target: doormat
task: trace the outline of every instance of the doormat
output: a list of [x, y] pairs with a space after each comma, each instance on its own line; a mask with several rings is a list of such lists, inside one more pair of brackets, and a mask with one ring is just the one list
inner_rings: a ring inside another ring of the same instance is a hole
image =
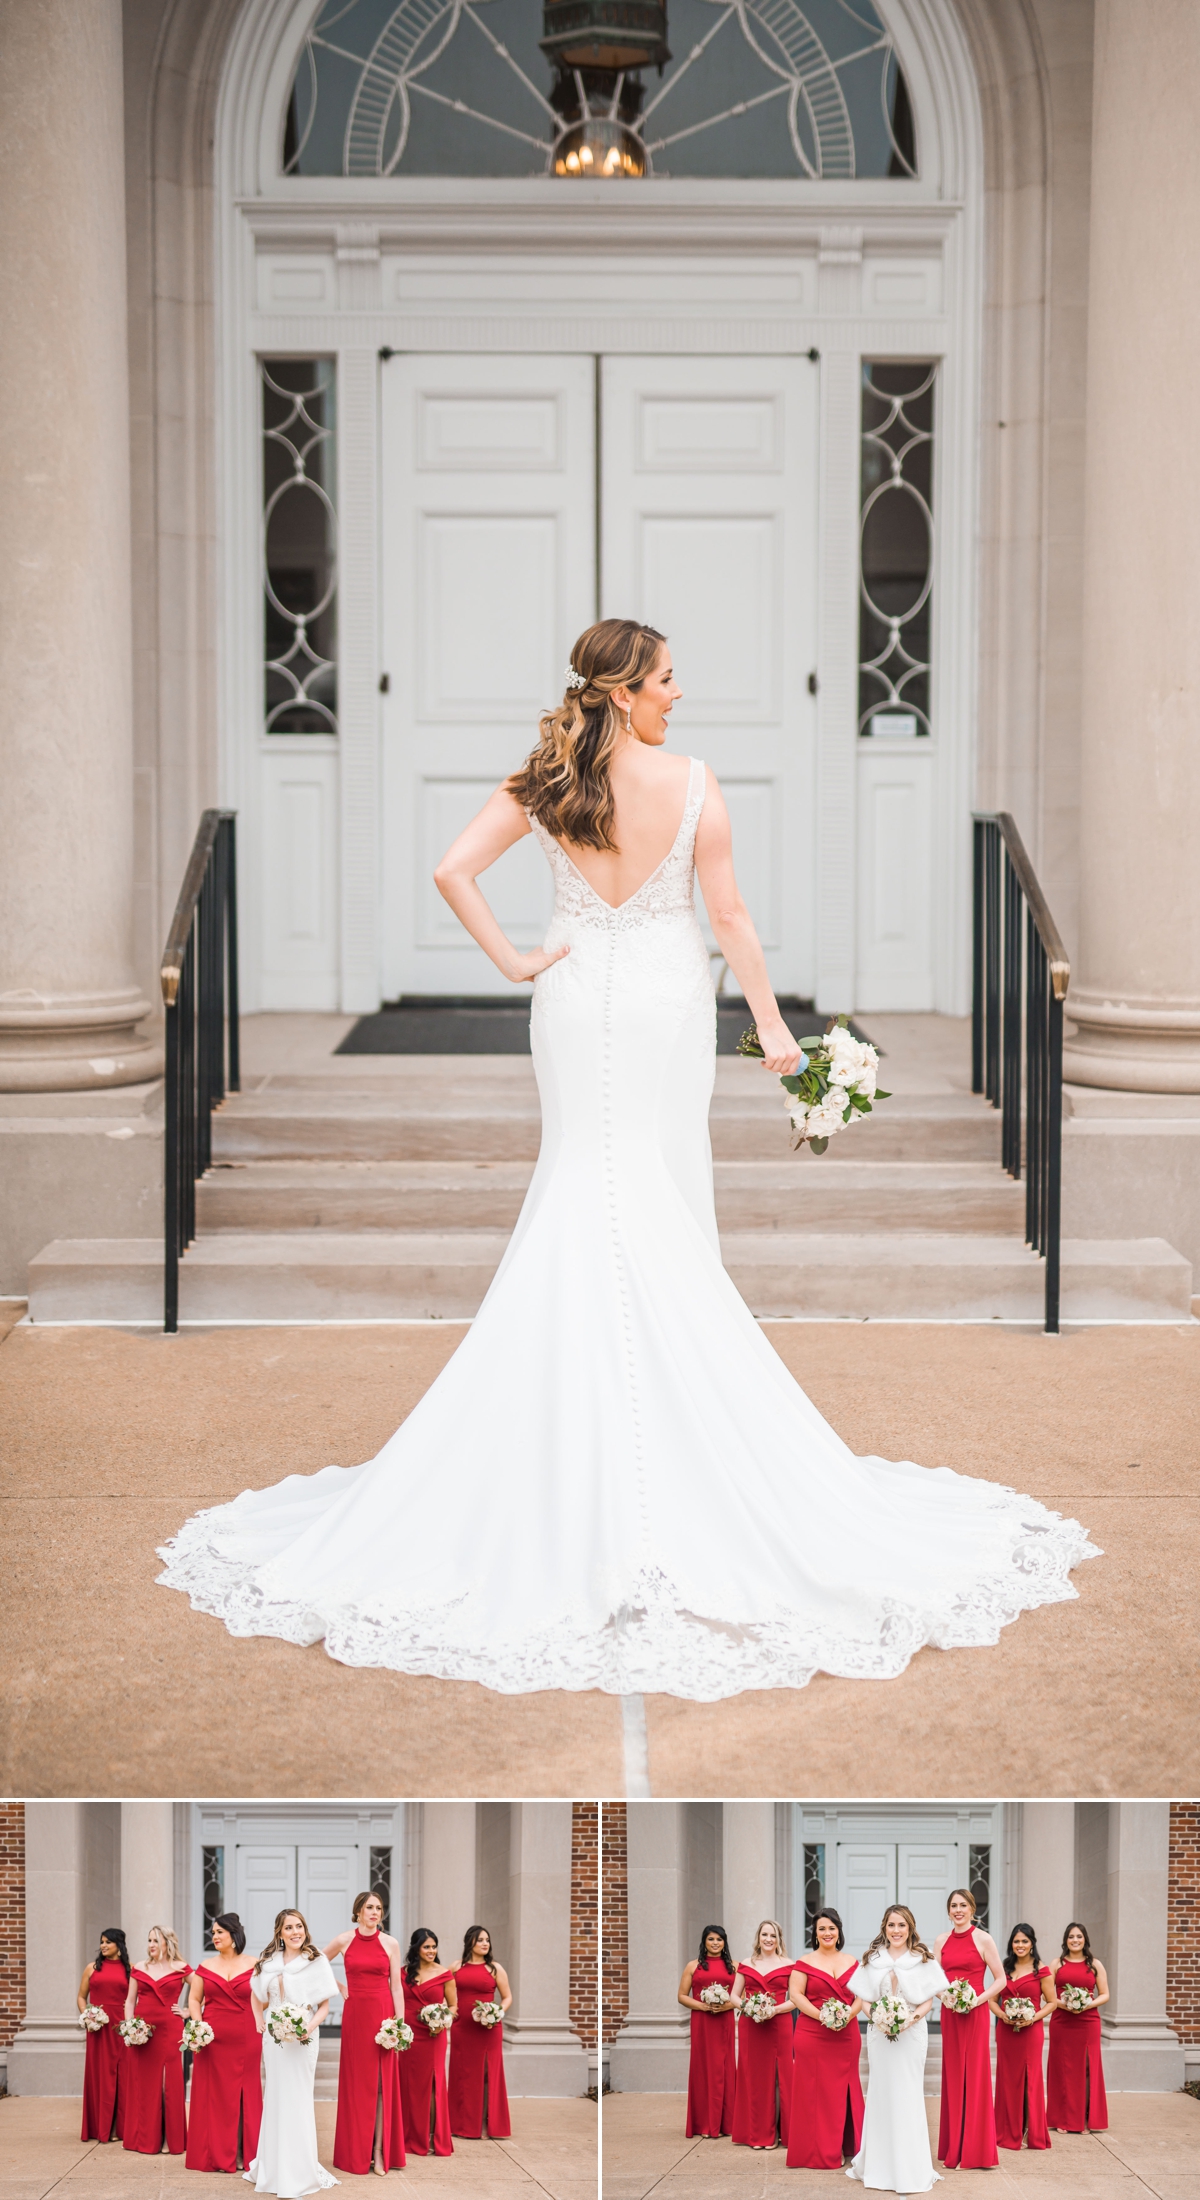
[[[362, 1016], [335, 1050], [338, 1055], [529, 1054], [529, 997], [510, 999], [481, 996], [413, 995], [383, 1006], [377, 1013]], [[752, 1020], [745, 1000], [725, 994], [718, 999], [718, 1055], [734, 1055], [739, 1037]], [[779, 996], [779, 1008], [795, 1029], [795, 1018], [813, 1016], [813, 1001], [790, 995]]]

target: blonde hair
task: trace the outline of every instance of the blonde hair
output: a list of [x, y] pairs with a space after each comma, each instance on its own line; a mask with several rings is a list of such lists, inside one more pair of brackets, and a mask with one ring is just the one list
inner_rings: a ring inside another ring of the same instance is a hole
[[559, 707], [541, 714], [539, 744], [506, 783], [508, 791], [553, 837], [602, 850], [615, 851], [611, 760], [623, 727], [619, 707], [611, 701], [615, 688], [639, 689], [652, 669], [665, 637], [652, 627], [627, 619], [607, 619], [588, 628], [573, 645], [570, 662], [580, 684], [569, 686]]
[[782, 1929], [778, 1921], [771, 1919], [763, 1919], [757, 1929], [752, 1950], [752, 1957], [757, 1958], [761, 1952], [761, 1935], [764, 1927], [768, 1925], [772, 1926], [776, 1935], [777, 1951], [781, 1956], [787, 1953]]
[[283, 1926], [289, 1918], [298, 1918], [304, 1930], [304, 1942], [298, 1954], [316, 1959], [320, 1952], [312, 1941], [303, 1914], [292, 1906], [277, 1913], [272, 1941], [263, 1949], [254, 1966], [254, 1976], [258, 1975], [265, 1963], [276, 1953], [284, 1953], [284, 1944], [282, 1934]]
[[908, 1948], [919, 1955], [926, 1961], [933, 1961], [932, 1954], [918, 1935], [914, 1913], [904, 1905], [892, 1904], [885, 1910], [879, 1932], [866, 1951], [862, 1960], [867, 1964], [878, 1951], [889, 1952], [886, 1927], [891, 1916], [900, 1916], [905, 1919], [908, 1929]]
[[154, 1924], [148, 1930], [147, 1943], [148, 1951], [150, 1939], [156, 1934], [161, 1938], [165, 1952], [165, 1961], [182, 1961], [180, 1946], [172, 1930]]

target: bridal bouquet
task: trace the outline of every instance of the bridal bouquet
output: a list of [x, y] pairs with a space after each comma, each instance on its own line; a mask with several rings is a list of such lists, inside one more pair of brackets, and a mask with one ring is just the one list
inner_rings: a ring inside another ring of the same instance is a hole
[[395, 2016], [385, 2020], [375, 2036], [375, 2044], [387, 2049], [403, 2053], [412, 2045], [414, 2038], [413, 2030], [403, 2019]]
[[824, 2027], [834, 2032], [841, 2032], [852, 2022], [850, 2006], [834, 1997], [828, 1997], [819, 2006], [819, 2020]]
[[296, 2041], [307, 2044], [313, 2012], [307, 2006], [281, 2002], [270, 2010], [266, 2019], [266, 2028], [273, 2040], [280, 2044]]
[[1088, 2012], [1092, 2006], [1092, 1997], [1086, 1989], [1076, 1985], [1068, 1985], [1063, 1988], [1059, 1998], [1060, 2006], [1069, 2013], [1080, 2014]]
[[703, 2004], [712, 2009], [719, 2010], [731, 2005], [731, 1997], [726, 1987], [717, 1982], [704, 1989], [698, 1997]]
[[135, 2016], [121, 2021], [118, 2027], [119, 2033], [128, 2045], [135, 2047], [144, 2046], [150, 2040], [154, 2028], [144, 2020]]
[[960, 1978], [953, 1981], [948, 1989], [941, 1997], [943, 2008], [960, 2015], [969, 2014], [980, 2002], [975, 1990], [965, 1978]]
[[1002, 2006], [1005, 2015], [1014, 2027], [1023, 2028], [1033, 2021], [1038, 2014], [1034, 2003], [1023, 1997], [1009, 1996], [1004, 1999]]
[[189, 2017], [184, 2020], [180, 2045], [181, 2052], [190, 2050], [195, 2053], [211, 2044], [215, 2036], [213, 2028], [202, 2018]]
[[870, 2005], [870, 2022], [886, 2039], [894, 2041], [906, 2027], [911, 2013], [909, 2006], [901, 1995], [883, 1994]]
[[[797, 1136], [796, 1147], [808, 1143], [814, 1154], [824, 1154], [830, 1137], [871, 1110], [875, 1102], [891, 1096], [877, 1086], [878, 1053], [870, 1043], [853, 1038], [844, 1015], [831, 1020], [823, 1035], [804, 1039], [799, 1073], [781, 1078], [785, 1094], [785, 1109]], [[738, 1041], [737, 1054], [762, 1060], [764, 1054], [754, 1025]]]
[[454, 2012], [445, 2000], [422, 2008], [421, 2019], [431, 2033], [436, 2035], [448, 2029], [454, 2020]]
[[760, 2024], [775, 2018], [779, 2006], [771, 1995], [757, 1990], [745, 1996], [742, 2005], [743, 2014], [750, 2017], [754, 2023]]
[[87, 2032], [97, 2032], [109, 2023], [108, 2013], [100, 2006], [88, 2003], [78, 2017], [79, 2026]]
[[491, 2000], [475, 2002], [472, 2012], [472, 2020], [489, 2030], [501, 2022], [503, 2012], [499, 2000]]

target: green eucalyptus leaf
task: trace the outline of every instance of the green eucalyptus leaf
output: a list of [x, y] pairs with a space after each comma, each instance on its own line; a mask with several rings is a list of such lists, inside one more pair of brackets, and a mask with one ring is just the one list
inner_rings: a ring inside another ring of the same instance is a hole
[[812, 1138], [808, 1143], [814, 1155], [820, 1155], [825, 1152], [828, 1144], [828, 1137]]

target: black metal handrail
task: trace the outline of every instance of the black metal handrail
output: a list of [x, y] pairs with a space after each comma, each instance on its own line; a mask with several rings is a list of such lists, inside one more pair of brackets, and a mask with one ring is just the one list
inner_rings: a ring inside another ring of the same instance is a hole
[[1011, 814], [976, 813], [974, 820], [972, 1052], [972, 1088], [1001, 1109], [1001, 1158], [1006, 1171], [1019, 1181], [1022, 1167], [1022, 1050], [1025, 1055], [1026, 1242], [1045, 1259], [1045, 1330], [1059, 1331], [1063, 1008], [1070, 980], [1070, 962]]
[[211, 1163], [211, 1115], [229, 1091], [240, 1090], [235, 812], [208, 809], [202, 815], [162, 958], [161, 983], [166, 1015], [164, 1262], [164, 1330], [173, 1334], [178, 1329], [178, 1274], [180, 1257], [195, 1237], [195, 1182]]

